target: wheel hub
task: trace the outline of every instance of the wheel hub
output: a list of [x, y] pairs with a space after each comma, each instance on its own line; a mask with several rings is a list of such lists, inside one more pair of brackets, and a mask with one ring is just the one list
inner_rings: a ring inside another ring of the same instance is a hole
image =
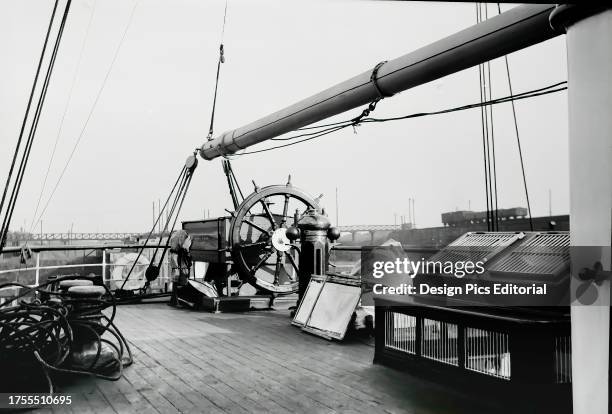
[[287, 238], [286, 233], [287, 230], [284, 228], [278, 228], [273, 232], [272, 237], [272, 245], [277, 251], [284, 252], [288, 251], [291, 248], [289, 239]]

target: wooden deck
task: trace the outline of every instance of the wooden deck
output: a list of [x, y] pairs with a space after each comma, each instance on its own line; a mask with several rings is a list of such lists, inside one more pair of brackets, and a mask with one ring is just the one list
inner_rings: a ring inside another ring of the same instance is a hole
[[482, 413], [499, 412], [498, 408], [484, 406], [436, 385], [387, 367], [372, 364], [374, 341], [354, 338], [341, 343], [333, 342], [304, 333], [290, 325], [288, 312], [264, 311], [241, 314], [211, 314], [173, 308], [163, 304], [124, 305], [118, 309], [117, 324], [132, 346], [135, 364], [125, 370], [122, 380], [112, 382], [85, 377], [74, 378], [70, 383], [61, 384], [59, 391], [73, 396], [73, 404], [69, 407], [37, 410], [37, 412], [110, 413], [136, 412], [149, 413], [394, 413]]

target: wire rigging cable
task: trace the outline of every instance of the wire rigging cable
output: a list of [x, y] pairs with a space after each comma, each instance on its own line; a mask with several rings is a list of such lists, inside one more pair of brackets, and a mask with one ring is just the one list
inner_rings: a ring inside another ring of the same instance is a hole
[[[172, 196], [181, 182], [181, 188], [184, 180], [185, 172], [185, 167], [183, 167], [180, 172], [178, 177], [173, 186], [168, 196], [165, 201], [163, 206], [160, 210], [143, 244], [143, 247], [140, 249], [136, 258], [133, 262], [131, 267], [119, 290], [124, 290], [125, 285], [133, 272], [147, 244], [154, 232], [165, 211]], [[167, 223], [169, 220], [166, 220]]]
[[89, 34], [97, 2], [97, 0], [94, 0], [86, 30], [79, 54], [75, 71], [72, 78], [68, 96], [57, 132], [54, 144], [50, 157], [37, 202], [35, 207], [29, 232], [31, 233], [34, 227], [35, 221], [40, 205], [42, 198], [48, 179], [51, 167], [53, 163], [59, 140], [61, 136], [68, 109], [71, 103], [75, 84], [80, 67], [81, 67], [82, 59]]
[[135, 11], [140, 0], [136, 0], [133, 4], [128, 21], [125, 27], [120, 40], [116, 48], [112, 59], [104, 78], [86, 118], [69, 156], [40, 214], [34, 223], [33, 228], [37, 226], [42, 219], [53, 198], [53, 197], [59, 186], [83, 137], [101, 96], [105, 88], [120, 51], [133, 21]]
[[[143, 287], [136, 289], [139, 290], [141, 295], [145, 293], [151, 281], [155, 280], [159, 275], [160, 269], [170, 244], [170, 238], [173, 233], [191, 182], [193, 177], [193, 173], [197, 165], [197, 148], [192, 157], [189, 157], [184, 165], [163, 206], [159, 211], [151, 229], [147, 236], [119, 290], [121, 292], [125, 292], [124, 287], [131, 276], [158, 223], [159, 223], [165, 212], [167, 217], [163, 229], [159, 233], [159, 237], [149, 265], [145, 271], [146, 281]], [[214, 121], [221, 65], [225, 62], [223, 41], [227, 17], [227, 12], [228, 2], [226, 0], [225, 4], [217, 69], [215, 83], [213, 102], [208, 137], [210, 141], [214, 132]], [[174, 194], [174, 199], [169, 210], [167, 210], [168, 205]], [[167, 236], [166, 241], [162, 249], [163, 237], [165, 233]], [[157, 255], [161, 248], [161, 255], [156, 265]], [[172, 220], [172, 225], [170, 229], [167, 228]]]
[[[190, 170], [185, 167], [184, 166], [185, 174], [171, 208], [168, 214], [168, 218], [165, 223], [163, 230], [160, 234], [158, 243], [155, 249], [149, 266], [146, 271], [147, 283], [157, 278], [166, 253], [170, 243], [170, 237], [174, 231], [178, 219], [178, 215], [181, 209], [193, 176]], [[162, 243], [164, 232], [168, 235], [160, 258], [156, 266], [155, 262], [157, 255]], [[168, 233], [168, 225], [173, 216], [174, 218], [172, 226]]]
[[[25, 112], [20, 131], [15, 151], [12, 160], [7, 179], [0, 204], [0, 214], [5, 202], [6, 196], [10, 183], [15, 164], [17, 159], [29, 113], [36, 87], [46, 50], [48, 42], [59, 0], [55, 0], [46, 34], [35, 75]], [[1, 230], [0, 232], [0, 238], [2, 235]]]
[[[493, 185], [493, 194], [494, 206], [493, 213], [494, 217], [493, 228], [494, 231], [499, 231], [499, 222], [498, 211], [499, 213], [498, 198], [497, 171], [496, 164], [495, 139], [495, 133], [493, 115], [493, 111], [494, 107], [488, 107], [490, 116], [490, 131], [492, 167]], [[490, 60], [487, 64], [488, 80], [489, 86], [488, 90], [489, 94], [488, 99], [491, 100], [492, 98], [492, 86], [491, 75]]]
[[[331, 124], [326, 124], [309, 127], [310, 129], [323, 128], [314, 135], [307, 138], [285, 144], [248, 152], [235, 153], [236, 156], [241, 156], [265, 152], [298, 144], [329, 134], [353, 125], [369, 123], [388, 122], [449, 113], [488, 106], [546, 95], [563, 91], [567, 89], [567, 81], [563, 81], [548, 86], [517, 94], [482, 102], [475, 103], [431, 112], [421, 112], [395, 117], [384, 118], [358, 117], [353, 119]], [[295, 139], [304, 135], [303, 134], [284, 138], [282, 139], [286, 141]], [[336, 126], [331, 128], [328, 126]]]
[[[156, 228], [158, 223], [162, 218], [173, 196], [174, 198], [163, 229], [159, 234], [159, 238], [149, 265], [145, 271], [146, 281], [143, 287], [137, 289], [141, 295], [145, 293], [151, 281], [155, 280], [159, 274], [161, 265], [170, 244], [170, 237], [174, 231], [176, 224], [192, 179], [194, 170], [197, 166], [197, 162], [196, 153], [188, 158], [163, 205], [159, 212], [155, 221], [143, 244], [139, 250], [138, 254], [122, 284], [118, 291], [125, 292], [124, 287], [131, 276], [145, 248], [151, 247], [148, 243]], [[162, 254], [157, 264], [155, 264], [158, 251], [162, 249]], [[164, 234], [168, 237], [163, 248], [162, 245]], [[168, 233], [168, 226], [172, 219], [172, 227]]]
[[[31, 122], [29, 131], [23, 151], [18, 171], [14, 181], [10, 196], [0, 230], [0, 251], [4, 246], [10, 224], [29, 159], [29, 157], [44, 104], [53, 70], [69, 12], [71, 4], [71, 0], [67, 0], [59, 27], [57, 32], [54, 46], [50, 56], [45, 77], [38, 99], [35, 111]], [[9, 174], [2, 201], [0, 204], [4, 204], [6, 193], [10, 184], [10, 180], [15, 161], [18, 155], [25, 127], [29, 114], [31, 99], [35, 89], [42, 61], [45, 53], [49, 35], [53, 22], [57, 6], [57, 2], [55, 2], [53, 11], [36, 75], [35, 80], [27, 107], [26, 112], [18, 140], [18, 142]]]
[[216, 74], [216, 78], [214, 92], [212, 109], [208, 135], [207, 136], [207, 140], [212, 140], [214, 132], [214, 122], [216, 107], [217, 93], [219, 84], [219, 80], [221, 65], [225, 63], [224, 46], [223, 41], [226, 23], [227, 11], [228, 2], [226, 0], [225, 5], [223, 21], [220, 44], [219, 49], [219, 56]]
[[[484, 170], [485, 188], [486, 210], [487, 230], [490, 231], [491, 212], [490, 195], [490, 186], [488, 162], [487, 152], [488, 139], [486, 138], [485, 117], [484, 107], [480, 106], [480, 111], [481, 121], [483, 154]], [[482, 65], [478, 65], [479, 79], [479, 95], [481, 104], [485, 100], [483, 96], [483, 70]], [[479, 12], [478, 5], [476, 5], [477, 19], [478, 21]]]
[[[493, 111], [493, 107], [481, 106], [481, 118], [483, 150], [483, 159], [485, 182], [485, 191], [487, 210], [487, 227], [488, 231], [498, 231], [498, 198], [496, 168], [495, 145], [494, 134]], [[482, 64], [478, 65], [479, 75], [480, 96], [481, 102], [487, 100], [491, 100], [492, 94], [492, 86], [490, 61]], [[476, 19], [477, 25], [488, 18], [488, 8], [486, 4], [480, 3], [476, 3]]]
[[[533, 231], [534, 229], [531, 211], [530, 201], [526, 177], [525, 168], [520, 138], [517, 118], [515, 105], [513, 100], [511, 101], [513, 118], [514, 122], [518, 150], [521, 168], [528, 213], [530, 226], [530, 230]], [[509, 64], [507, 55], [504, 56], [507, 76], [508, 82], [509, 92], [512, 96], [513, 91], [511, 79], [510, 72]], [[497, 3], [498, 13], [501, 14], [501, 8], [500, 3]]]

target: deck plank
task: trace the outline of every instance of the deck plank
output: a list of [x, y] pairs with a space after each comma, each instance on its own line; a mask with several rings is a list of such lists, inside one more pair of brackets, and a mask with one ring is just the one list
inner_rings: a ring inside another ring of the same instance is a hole
[[360, 403], [365, 401], [355, 401], [357, 396], [342, 394], [337, 391], [338, 385], [331, 382], [322, 377], [294, 365], [292, 360], [288, 361], [270, 354], [264, 351], [235, 346], [231, 341], [218, 342], [219, 349], [231, 350], [232, 354], [227, 356], [238, 358], [242, 361], [245, 367], [261, 371], [266, 375], [277, 378], [282, 381], [295, 393], [300, 393], [306, 395], [315, 401], [331, 409], [344, 410], [348, 406], [360, 412], [368, 412]]
[[124, 370], [124, 377], [114, 382], [88, 377], [80, 377], [60, 385], [59, 392], [72, 395], [75, 402], [71, 407], [54, 407], [52, 412], [107, 413], [208, 413], [212, 414], [287, 413], [406, 413], [411, 414], [486, 413], [490, 410], [438, 386], [389, 368], [372, 364], [374, 350], [372, 340], [351, 338], [341, 343], [333, 342], [305, 333], [290, 325], [288, 311], [259, 311], [241, 314], [213, 314], [173, 308], [163, 304], [121, 306], [118, 310], [116, 324], [129, 341], [135, 363]]
[[[278, 374], [273, 371], [271, 376], [268, 369], [259, 367], [261, 363], [257, 363], [257, 367], [253, 368], [251, 361], [238, 361], [234, 354], [225, 350], [218, 351], [215, 358], [208, 358], [206, 361], [198, 360], [198, 355], [192, 354], [193, 365], [201, 368], [205, 371], [212, 364], [221, 366], [225, 377], [230, 378], [234, 383], [242, 382], [242, 379], [251, 379], [256, 386], [263, 388], [266, 392], [257, 392], [262, 398], [269, 399], [287, 409], [292, 410], [307, 411], [316, 408], [321, 412], [330, 412], [332, 409], [324, 405], [319, 402], [299, 393], [294, 389], [289, 388], [279, 381]], [[211, 349], [220, 349], [215, 343], [211, 343]], [[216, 360], [219, 357], [221, 361]]]

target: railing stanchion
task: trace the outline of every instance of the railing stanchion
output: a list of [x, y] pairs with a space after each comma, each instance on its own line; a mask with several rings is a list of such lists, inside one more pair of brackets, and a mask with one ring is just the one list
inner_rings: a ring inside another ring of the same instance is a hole
[[35, 281], [35, 286], [37, 286], [39, 285], [40, 269], [40, 252], [37, 252], [36, 255], [36, 262]]
[[102, 266], [101, 273], [102, 281], [105, 286], [107, 281], [106, 278], [106, 249], [102, 249], [102, 263], [101, 268]]

